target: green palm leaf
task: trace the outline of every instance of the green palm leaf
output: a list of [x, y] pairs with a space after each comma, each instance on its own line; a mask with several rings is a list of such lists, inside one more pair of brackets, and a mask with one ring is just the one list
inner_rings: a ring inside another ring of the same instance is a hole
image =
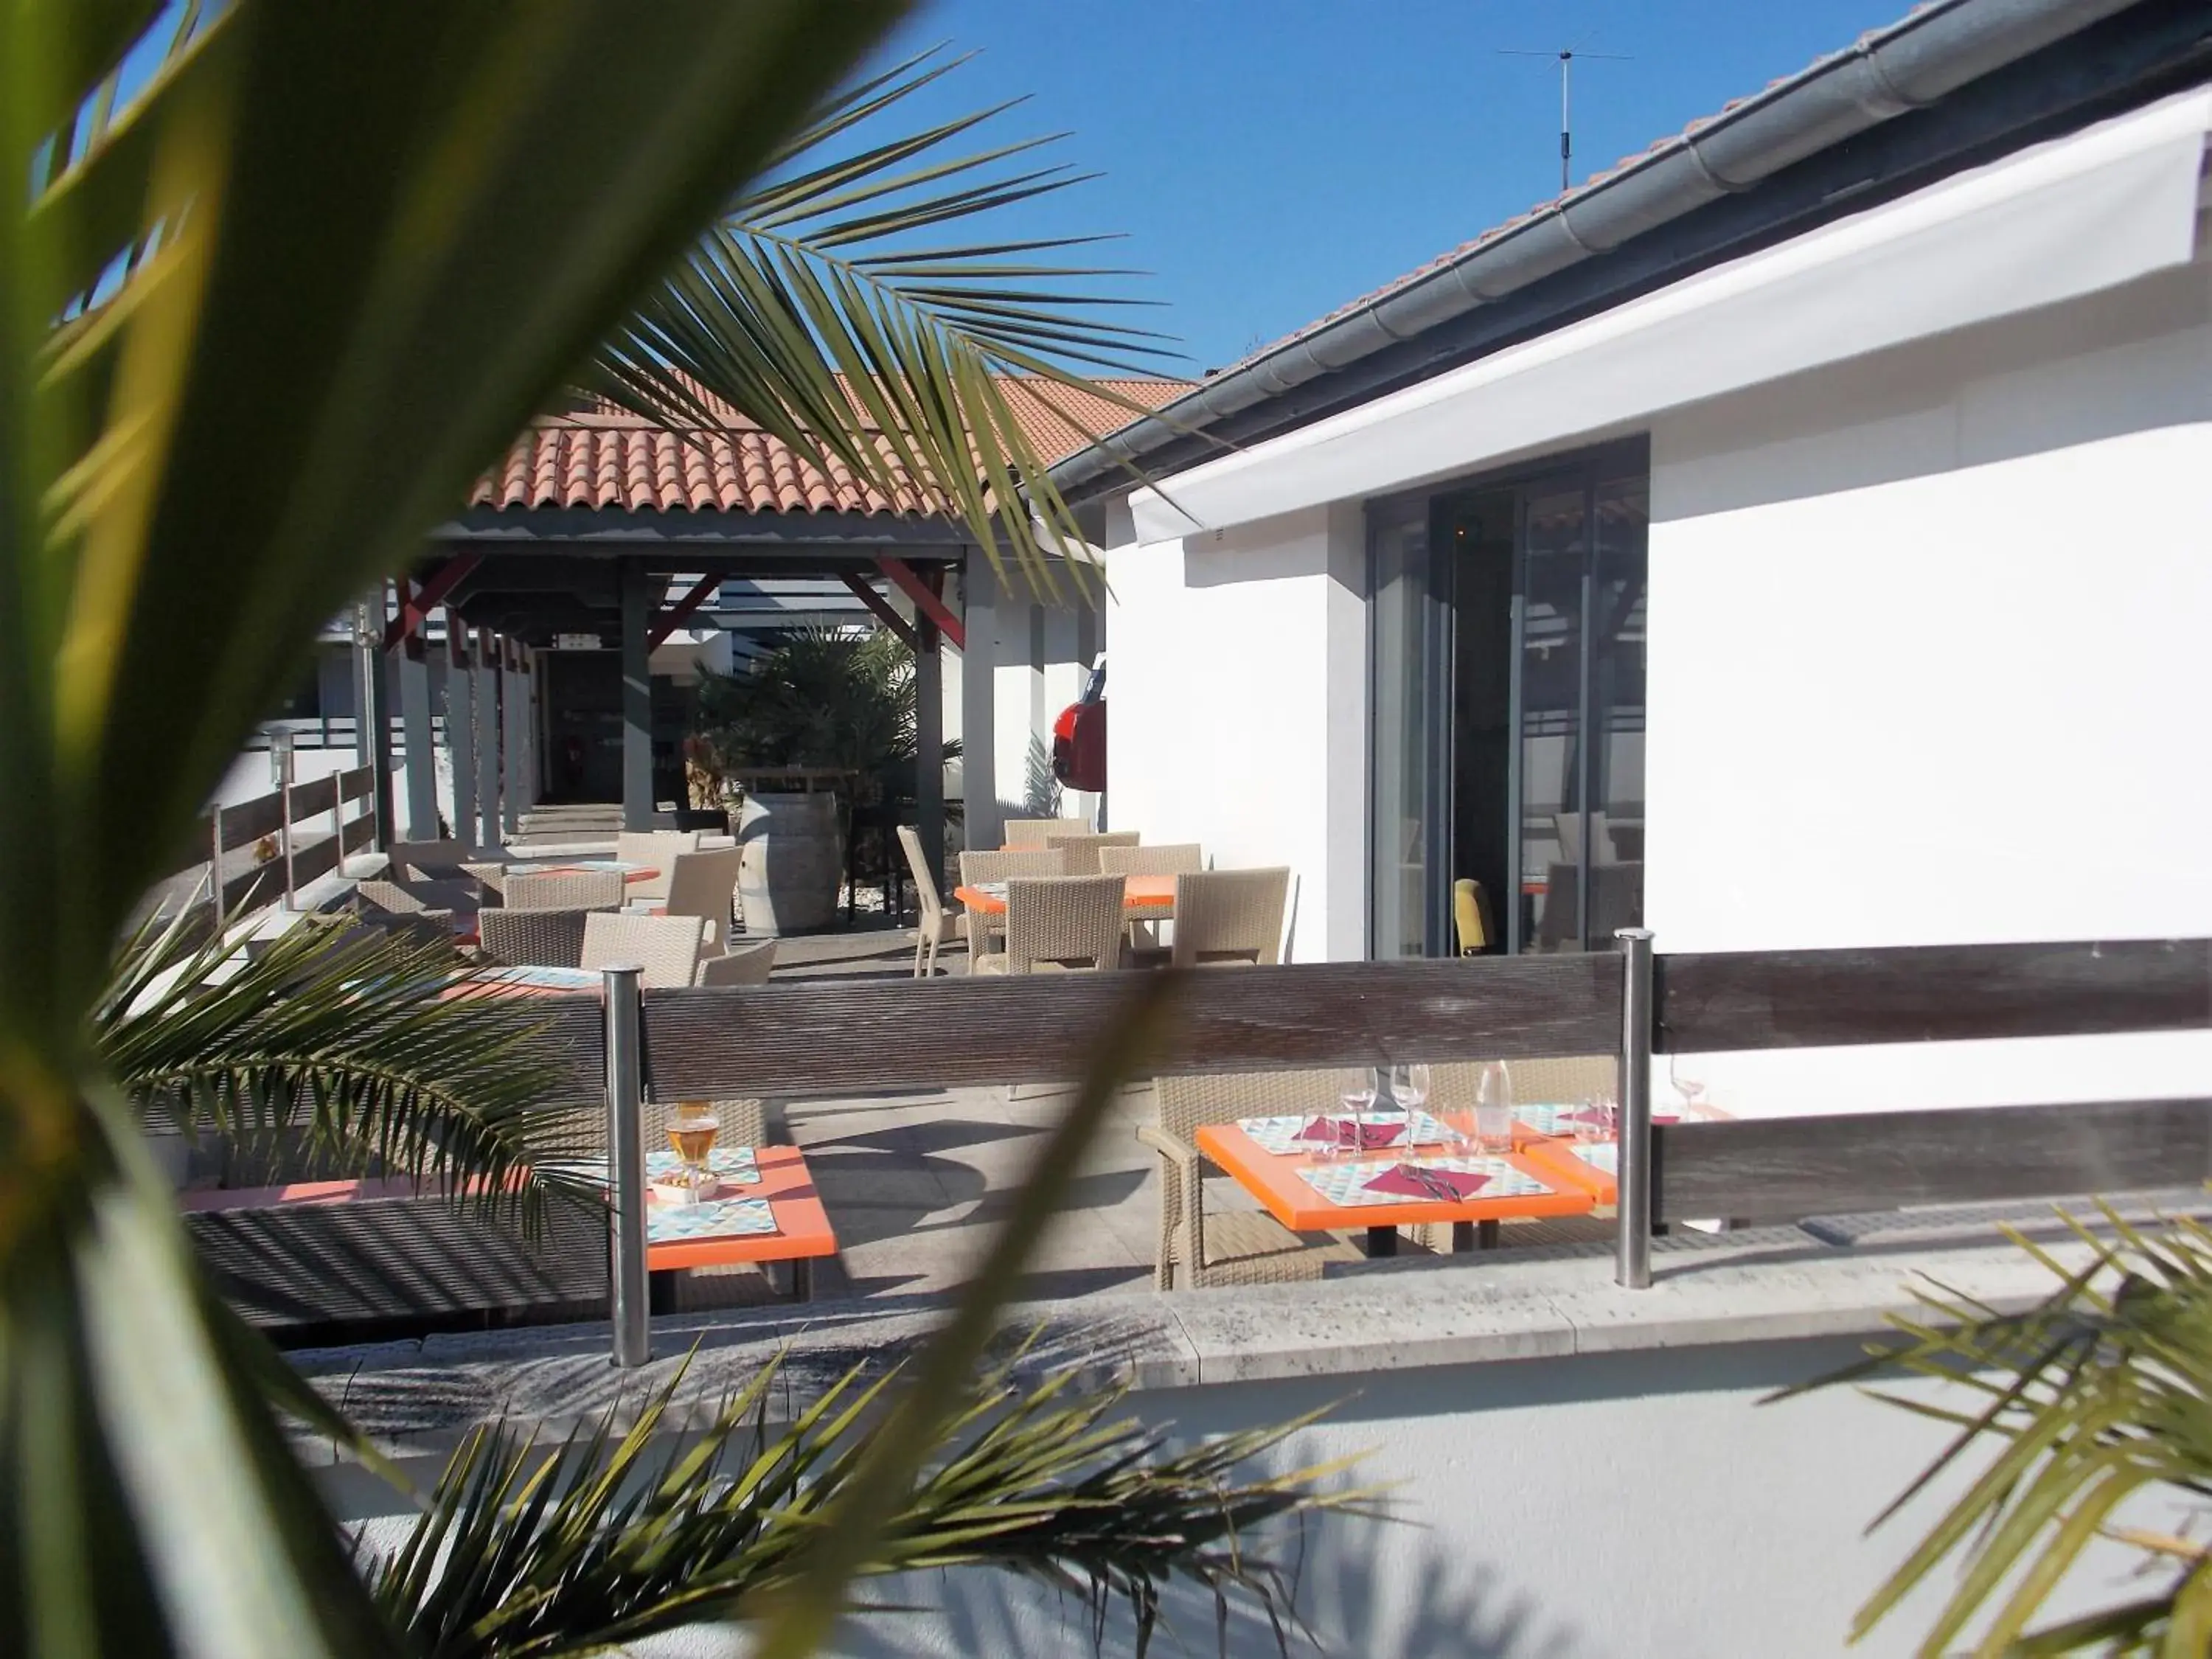
[[[451, 1461], [406, 1541], [372, 1567], [373, 1592], [388, 1619], [434, 1659], [517, 1659], [595, 1652], [700, 1621], [742, 1618], [793, 1584], [837, 1498], [860, 1470], [888, 1377], [869, 1384], [848, 1373], [786, 1426], [770, 1427], [765, 1407], [776, 1371], [770, 1366], [723, 1405], [696, 1441], [670, 1432], [666, 1419], [680, 1377], [650, 1401], [625, 1435], [608, 1418], [550, 1451], [505, 1426], [474, 1431]], [[998, 1364], [963, 1386], [940, 1452], [901, 1495], [857, 1566], [868, 1575], [974, 1565], [1008, 1571], [1074, 1590], [1100, 1619], [1113, 1602], [1131, 1609], [1140, 1654], [1157, 1627], [1164, 1588], [1177, 1579], [1250, 1601], [1281, 1633], [1294, 1618], [1283, 1568], [1241, 1540], [1255, 1529], [1321, 1511], [1373, 1513], [1370, 1493], [1317, 1492], [1340, 1465], [1247, 1480], [1238, 1474], [1311, 1419], [1170, 1450], [1165, 1434], [1117, 1415], [1126, 1396], [1120, 1388], [1075, 1395], [1067, 1375], [1025, 1381]]]
[[1132, 419], [1150, 407], [1085, 375], [1084, 368], [1153, 375], [1173, 357], [1166, 335], [1112, 318], [1113, 310], [1145, 302], [1091, 284], [1092, 279], [1135, 274], [1113, 267], [1035, 259], [1100, 240], [1076, 237], [924, 245], [918, 237], [1084, 181], [1064, 167], [1026, 165], [1049, 137], [949, 155], [946, 148], [1012, 105], [1006, 103], [839, 154], [838, 144], [963, 62], [930, 52], [907, 61], [838, 99], [786, 153], [782, 171], [738, 199], [686, 263], [602, 351], [592, 387], [653, 418], [680, 427], [719, 427], [732, 407], [827, 470], [834, 461], [889, 499], [916, 507], [942, 503], [995, 559], [1002, 543], [1040, 589], [1058, 596], [1063, 570], [1083, 586], [1090, 570], [1075, 517], [1048, 478], [1048, 457], [1020, 420], [1000, 379], [1014, 375], [1075, 434], [1097, 423], [1076, 398], [1103, 398]]

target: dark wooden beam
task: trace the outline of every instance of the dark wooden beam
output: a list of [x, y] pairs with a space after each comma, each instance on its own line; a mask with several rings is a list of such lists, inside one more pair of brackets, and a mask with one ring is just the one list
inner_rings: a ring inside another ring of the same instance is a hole
[[915, 630], [866, 579], [854, 573], [848, 572], [842, 574], [842, 580], [850, 591], [865, 604], [878, 620], [907, 646], [909, 650], [920, 655], [921, 647]]
[[500, 508], [472, 507], [434, 528], [428, 538], [434, 545], [524, 545], [561, 542], [595, 556], [623, 556], [668, 550], [671, 559], [662, 568], [697, 568], [683, 550], [726, 549], [853, 550], [872, 556], [873, 550], [889, 545], [915, 557], [959, 561], [969, 536], [963, 526], [952, 520], [838, 513], [745, 513], [713, 509], [635, 513], [623, 509], [579, 507]]
[[2129, 940], [1666, 956], [1656, 964], [1656, 1048], [1675, 1052], [1754, 1049], [2212, 1028], [2212, 943], [2202, 940]]
[[915, 604], [920, 614], [932, 621], [957, 649], [966, 650], [963, 623], [905, 560], [885, 555], [876, 561], [882, 569]]
[[1655, 1126], [1653, 1217], [1662, 1223], [1717, 1217], [1772, 1222], [1917, 1206], [1948, 1205], [2190, 1187], [2212, 1177], [2212, 1100], [2201, 1099], [1988, 1107]]
[[410, 584], [403, 580], [399, 585], [401, 601], [398, 615], [388, 621], [382, 647], [388, 652], [422, 627], [428, 615], [481, 561], [481, 553], [462, 552], [449, 559], [410, 593]]
[[721, 586], [722, 577], [718, 574], [710, 574], [702, 577], [674, 604], [660, 613], [648, 634], [647, 650], [656, 649]]

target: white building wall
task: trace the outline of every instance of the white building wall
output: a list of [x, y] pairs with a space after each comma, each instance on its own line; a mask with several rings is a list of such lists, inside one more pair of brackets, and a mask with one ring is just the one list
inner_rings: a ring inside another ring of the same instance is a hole
[[[1653, 435], [1646, 915], [1662, 952], [2212, 935], [2212, 281], [2202, 264], [2087, 301], [1983, 327], [1711, 404], [1661, 421]], [[1716, 1057], [1689, 1062], [1726, 1109], [1750, 1114], [2202, 1093], [2212, 1089], [2212, 1033]]]
[[1356, 506], [1317, 509], [1188, 539], [1109, 549], [1109, 821], [1156, 842], [1199, 842], [1214, 867], [1288, 866], [1294, 877], [1286, 956], [1292, 961], [1356, 957], [1364, 953], [1365, 636], [1361, 516]]

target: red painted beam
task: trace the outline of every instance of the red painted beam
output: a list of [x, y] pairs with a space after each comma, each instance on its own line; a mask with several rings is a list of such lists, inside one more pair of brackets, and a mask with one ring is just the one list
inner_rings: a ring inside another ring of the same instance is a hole
[[482, 554], [469, 551], [453, 557], [409, 596], [407, 582], [402, 581], [399, 614], [388, 622], [383, 642], [386, 651], [395, 648], [405, 637], [420, 631], [428, 615], [481, 561]]
[[907, 645], [909, 650], [919, 653], [921, 647], [915, 630], [869, 582], [857, 574], [842, 573], [842, 580], [884, 624]]
[[723, 578], [718, 574], [711, 574], [702, 578], [655, 622], [648, 635], [648, 651], [657, 648], [701, 606], [708, 597], [719, 588]]
[[935, 623], [945, 637], [957, 649], [965, 650], [964, 626], [924, 580], [905, 561], [889, 556], [879, 556], [877, 562], [889, 578], [915, 603], [920, 613]]

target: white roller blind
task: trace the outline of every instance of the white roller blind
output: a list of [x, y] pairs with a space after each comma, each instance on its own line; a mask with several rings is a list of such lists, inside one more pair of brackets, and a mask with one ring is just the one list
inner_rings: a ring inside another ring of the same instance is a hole
[[1633, 422], [1665, 410], [1935, 334], [2106, 289], [2191, 258], [2212, 89], [2198, 88], [2006, 159], [1697, 276], [1586, 320], [1136, 493], [1131, 505], [1138, 539], [1154, 542], [1336, 501], [1368, 496]]

